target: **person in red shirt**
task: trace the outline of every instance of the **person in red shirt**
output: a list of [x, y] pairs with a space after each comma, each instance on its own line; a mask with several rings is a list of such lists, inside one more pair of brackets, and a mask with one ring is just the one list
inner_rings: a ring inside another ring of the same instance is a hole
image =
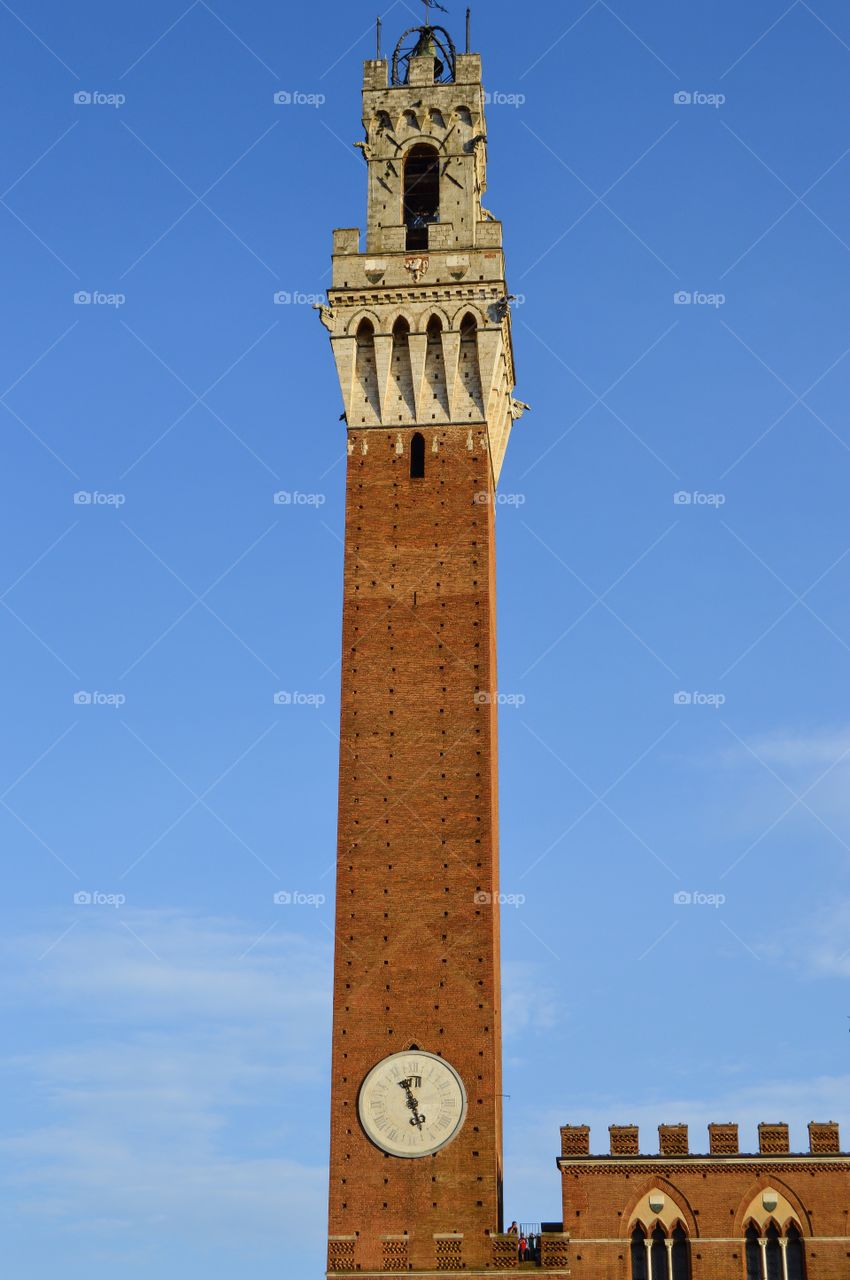
[[528, 1242], [524, 1234], [520, 1236], [518, 1247], [518, 1254], [520, 1263], [525, 1262], [528, 1248]]

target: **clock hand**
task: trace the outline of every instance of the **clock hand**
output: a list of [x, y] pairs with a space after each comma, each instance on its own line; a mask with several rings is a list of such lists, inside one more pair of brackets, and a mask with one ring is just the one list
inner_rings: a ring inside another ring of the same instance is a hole
[[413, 1111], [413, 1115], [409, 1122], [412, 1125], [420, 1129], [426, 1121], [426, 1116], [418, 1111], [419, 1104], [418, 1100], [413, 1096], [411, 1087], [412, 1079], [406, 1079], [398, 1082], [400, 1086], [406, 1091], [406, 1106]]

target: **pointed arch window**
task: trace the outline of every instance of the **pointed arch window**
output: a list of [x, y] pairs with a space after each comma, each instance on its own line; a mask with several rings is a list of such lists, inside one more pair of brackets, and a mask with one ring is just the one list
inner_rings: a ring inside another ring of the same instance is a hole
[[671, 1251], [671, 1264], [672, 1280], [690, 1280], [690, 1266], [689, 1249], [687, 1235], [681, 1224], [677, 1224], [671, 1235], [672, 1246]]
[[792, 1220], [782, 1231], [772, 1219], [761, 1230], [755, 1222], [750, 1222], [745, 1233], [746, 1280], [805, 1280], [805, 1269], [803, 1239], [800, 1230]]
[[[690, 1280], [691, 1274], [690, 1250], [687, 1232], [681, 1223], [676, 1223], [671, 1231], [658, 1221], [650, 1234], [639, 1221], [635, 1226], [631, 1236], [631, 1280]], [[753, 1280], [763, 1280], [760, 1276]]]
[[436, 148], [427, 144], [417, 144], [407, 154], [404, 170], [403, 218], [407, 230], [406, 243], [409, 250], [428, 248], [428, 226], [439, 221], [440, 190], [439, 155]]
[[637, 1225], [632, 1233], [631, 1242], [631, 1280], [649, 1280], [647, 1263], [648, 1257], [645, 1234], [641, 1226]]
[[425, 440], [422, 434], [418, 432], [412, 437], [410, 453], [410, 477], [413, 479], [420, 479], [425, 477]]
[[790, 1223], [785, 1234], [786, 1246], [787, 1276], [788, 1280], [805, 1280], [805, 1272], [803, 1254], [803, 1245], [802, 1236], [795, 1224]]

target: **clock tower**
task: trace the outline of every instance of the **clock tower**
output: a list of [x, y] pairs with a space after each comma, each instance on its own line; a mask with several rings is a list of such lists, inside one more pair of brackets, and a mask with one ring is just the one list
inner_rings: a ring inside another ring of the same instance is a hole
[[328, 1272], [332, 1275], [500, 1271], [516, 1268], [516, 1238], [502, 1235], [502, 1111], [497, 798], [494, 531], [496, 485], [513, 423], [526, 407], [513, 398], [514, 368], [501, 225], [482, 205], [487, 175], [487, 131], [479, 55], [458, 52], [445, 29], [428, 25], [406, 32], [391, 58], [365, 62], [361, 151], [369, 174], [365, 245], [357, 228], [334, 231], [333, 281], [320, 317], [329, 331], [345, 409], [347, 456], [337, 894], [332, 1073]]

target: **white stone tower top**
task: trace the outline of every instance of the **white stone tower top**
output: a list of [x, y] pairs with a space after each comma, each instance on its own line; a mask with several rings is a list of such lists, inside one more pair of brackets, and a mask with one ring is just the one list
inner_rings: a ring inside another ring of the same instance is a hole
[[404, 33], [390, 65], [383, 57], [365, 62], [363, 97], [364, 142], [356, 143], [369, 167], [365, 251], [359, 228], [334, 231], [333, 276], [322, 318], [331, 334], [349, 429], [464, 426], [486, 434], [494, 476], [498, 478], [512, 423], [528, 407], [513, 398], [515, 379], [501, 225], [482, 205], [487, 173], [487, 138], [480, 55], [457, 53], [443, 28], [426, 26]]

